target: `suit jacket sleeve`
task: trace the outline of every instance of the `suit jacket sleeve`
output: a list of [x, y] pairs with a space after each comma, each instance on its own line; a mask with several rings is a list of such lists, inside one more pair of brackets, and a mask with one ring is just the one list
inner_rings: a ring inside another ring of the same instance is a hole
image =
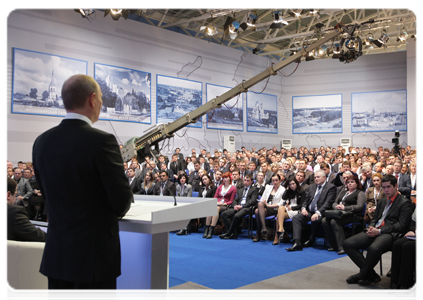
[[323, 205], [319, 208], [318, 209], [322, 216], [324, 215], [325, 210], [330, 210], [335, 200], [336, 194], [336, 188], [334, 185], [327, 183], [325, 184], [330, 186], [326, 187], [328, 188], [326, 195], [325, 201]]
[[113, 135], [107, 135], [99, 152], [96, 157], [96, 164], [100, 174], [100, 178], [107, 193], [108, 199], [105, 199], [118, 217], [124, 216], [129, 209], [132, 201], [133, 201], [133, 195], [128, 181], [123, 173], [123, 162], [116, 139]]
[[13, 207], [13, 205], [10, 209], [8, 204], [8, 217], [14, 219], [8, 224], [12, 224], [9, 229], [11, 231], [8, 235], [8, 240], [27, 241], [32, 241], [45, 242], [46, 238], [46, 233], [36, 227], [30, 222], [25, 208], [18, 206]]
[[399, 181], [398, 187], [398, 191], [402, 194], [400, 195], [409, 196], [411, 193], [411, 180], [410, 176], [406, 175], [402, 175]]

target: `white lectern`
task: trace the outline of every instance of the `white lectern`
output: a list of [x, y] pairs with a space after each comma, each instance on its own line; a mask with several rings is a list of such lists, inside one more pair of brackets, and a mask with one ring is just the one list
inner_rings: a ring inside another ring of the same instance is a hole
[[164, 196], [154, 196], [134, 195], [135, 202], [125, 216], [119, 223], [122, 259], [122, 274], [117, 280], [117, 289], [167, 289], [169, 282], [169, 231], [179, 230], [186, 227], [189, 221], [194, 218], [201, 218], [217, 214], [216, 202], [216, 198], [176, 197], [177, 205], [174, 206], [174, 197]]

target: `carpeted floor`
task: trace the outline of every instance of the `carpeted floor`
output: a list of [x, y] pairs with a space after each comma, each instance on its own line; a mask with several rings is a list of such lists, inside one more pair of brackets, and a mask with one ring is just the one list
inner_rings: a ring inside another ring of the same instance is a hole
[[[221, 240], [217, 235], [210, 239], [202, 239], [202, 233], [195, 233], [185, 236], [178, 236], [174, 233], [169, 234], [169, 288], [174, 289], [301, 289], [337, 289], [364, 288], [357, 285], [349, 285], [344, 281], [348, 276], [357, 273], [358, 269], [346, 255], [340, 256], [335, 252], [329, 252], [325, 250], [322, 239], [318, 239], [313, 247], [304, 249], [303, 251], [289, 252], [284, 249], [292, 244], [282, 244], [273, 246], [271, 241], [263, 241], [255, 243], [248, 239], [245, 231], [237, 240]], [[372, 285], [366, 288], [386, 289], [389, 287], [389, 278], [382, 276], [382, 281], [376, 285]], [[390, 252], [383, 255], [384, 268], [383, 274], [388, 273], [390, 266]], [[379, 273], [379, 265], [374, 269]]]

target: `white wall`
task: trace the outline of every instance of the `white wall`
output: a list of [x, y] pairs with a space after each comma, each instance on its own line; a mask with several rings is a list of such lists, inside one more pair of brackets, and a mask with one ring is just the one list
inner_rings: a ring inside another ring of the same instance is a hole
[[[95, 62], [138, 70], [151, 73], [152, 124], [156, 123], [156, 74], [195, 80], [203, 82], [203, 103], [205, 103], [205, 93], [206, 83], [233, 87], [261, 72], [271, 64], [268, 59], [219, 45], [130, 20], [121, 19], [117, 23], [109, 17], [105, 19], [100, 12], [91, 23], [72, 10], [18, 10], [11, 13], [8, 18], [8, 64], [7, 115], [8, 137], [7, 158], [15, 163], [20, 160], [31, 161], [32, 142], [42, 132], [58, 124], [63, 118], [11, 113], [13, 52], [13, 47], [84, 60], [88, 62], [88, 75], [93, 76], [93, 67]], [[354, 146], [392, 146], [391, 141], [394, 133], [383, 133], [351, 134], [351, 92], [358, 92], [403, 89], [407, 88], [407, 61], [406, 52], [380, 55], [363, 56], [351, 64], [343, 64], [337, 60], [327, 59], [301, 63], [296, 72], [289, 78], [278, 75], [271, 77], [264, 93], [278, 96], [278, 135], [247, 132], [244, 121], [244, 132], [208, 129], [204, 123], [202, 129], [189, 128], [184, 136], [172, 138], [169, 144], [165, 143], [164, 154], [170, 154], [175, 147], [180, 147], [183, 153], [191, 153], [191, 148], [212, 150], [223, 148], [223, 135], [232, 134], [236, 136], [236, 147], [280, 146], [281, 138], [292, 138], [294, 146], [318, 146], [323, 145], [338, 146], [340, 137], [352, 137]], [[292, 135], [292, 96], [343, 93], [343, 134]], [[141, 136], [150, 125], [120, 122], [98, 121], [94, 126], [110, 133], [116, 133], [119, 141], [124, 142], [134, 136]], [[266, 86], [264, 81], [253, 87], [254, 91], [260, 91]], [[406, 144], [409, 133], [403, 133], [399, 142]], [[291, 65], [282, 70], [287, 74], [291, 73], [295, 66]], [[408, 131], [415, 135], [415, 128], [410, 128], [410, 122]], [[245, 118], [245, 97], [243, 97]], [[188, 65], [197, 61], [195, 66]], [[177, 133], [182, 135], [185, 129]]]

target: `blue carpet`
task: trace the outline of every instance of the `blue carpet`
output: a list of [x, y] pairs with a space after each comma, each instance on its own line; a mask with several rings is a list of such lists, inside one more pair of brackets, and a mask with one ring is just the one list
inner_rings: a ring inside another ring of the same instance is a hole
[[306, 248], [302, 251], [289, 252], [284, 249], [293, 245], [290, 243], [273, 246], [271, 241], [262, 241], [255, 243], [248, 239], [245, 231], [235, 240], [223, 240], [216, 236], [211, 239], [202, 239], [203, 233], [195, 233], [185, 236], [178, 236], [174, 233], [169, 233], [169, 288], [190, 281], [214, 289], [233, 289], [312, 266], [325, 262], [340, 258], [336, 252], [329, 252], [324, 249], [323, 239], [317, 239], [313, 248]]

